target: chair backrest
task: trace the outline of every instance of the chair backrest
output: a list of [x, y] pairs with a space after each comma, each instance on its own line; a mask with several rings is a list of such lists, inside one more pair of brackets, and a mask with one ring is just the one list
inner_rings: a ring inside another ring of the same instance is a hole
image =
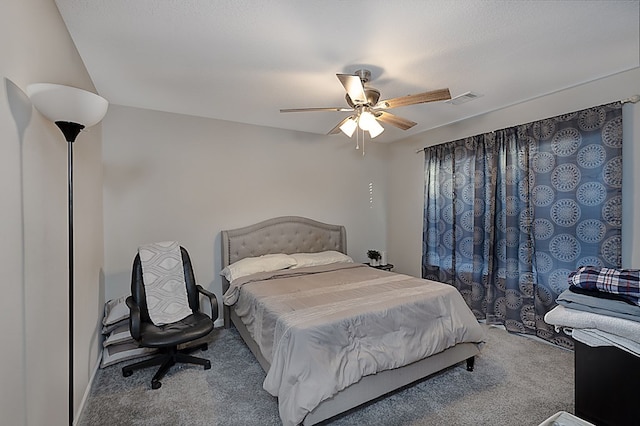
[[[139, 254], [138, 253], [134, 259], [132, 270], [131, 293], [134, 300], [139, 307], [142, 322], [151, 322], [148, 311], [146, 300], [145, 285], [144, 286], [142, 266]], [[195, 277], [189, 255], [185, 248], [181, 246], [181, 253], [189, 307], [195, 312], [199, 312], [199, 294], [196, 285]]]

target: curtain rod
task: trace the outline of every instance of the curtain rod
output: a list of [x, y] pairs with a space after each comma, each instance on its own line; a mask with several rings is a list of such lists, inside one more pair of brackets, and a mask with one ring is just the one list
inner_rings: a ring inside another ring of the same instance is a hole
[[[635, 103], [633, 104], [640, 102], [640, 95], [636, 94], [628, 98], [620, 100], [619, 102], [623, 105], [627, 103]], [[423, 147], [423, 148], [416, 150], [415, 153], [417, 154], [424, 151], [424, 150], [428, 148], [429, 147]]]

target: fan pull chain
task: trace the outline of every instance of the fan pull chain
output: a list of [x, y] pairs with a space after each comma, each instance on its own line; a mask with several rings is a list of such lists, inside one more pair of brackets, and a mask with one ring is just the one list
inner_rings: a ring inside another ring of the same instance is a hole
[[364, 158], [365, 154], [365, 141], [364, 132], [363, 130], [363, 134], [362, 149], [362, 155]]
[[365, 131], [357, 128], [356, 133], [356, 150], [360, 150], [360, 130], [362, 133], [362, 155], [364, 158], [365, 154]]

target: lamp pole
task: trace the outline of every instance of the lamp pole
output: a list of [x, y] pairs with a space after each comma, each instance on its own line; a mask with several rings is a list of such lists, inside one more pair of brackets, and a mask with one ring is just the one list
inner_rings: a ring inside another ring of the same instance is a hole
[[73, 226], [74, 222], [73, 217], [73, 144], [77, 136], [85, 126], [77, 123], [61, 121], [54, 122], [60, 129], [64, 135], [67, 142], [68, 172], [67, 170], [68, 182], [68, 296], [69, 346], [69, 425], [73, 425], [74, 411], [74, 237]]

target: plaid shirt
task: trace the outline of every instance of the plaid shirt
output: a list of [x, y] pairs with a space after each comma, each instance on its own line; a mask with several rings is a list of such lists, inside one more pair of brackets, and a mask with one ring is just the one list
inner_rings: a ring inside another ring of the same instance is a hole
[[636, 269], [621, 269], [603, 268], [588, 266], [582, 266], [568, 276], [568, 283], [587, 290], [596, 290], [616, 294], [628, 299], [636, 305], [640, 306], [640, 270]]

